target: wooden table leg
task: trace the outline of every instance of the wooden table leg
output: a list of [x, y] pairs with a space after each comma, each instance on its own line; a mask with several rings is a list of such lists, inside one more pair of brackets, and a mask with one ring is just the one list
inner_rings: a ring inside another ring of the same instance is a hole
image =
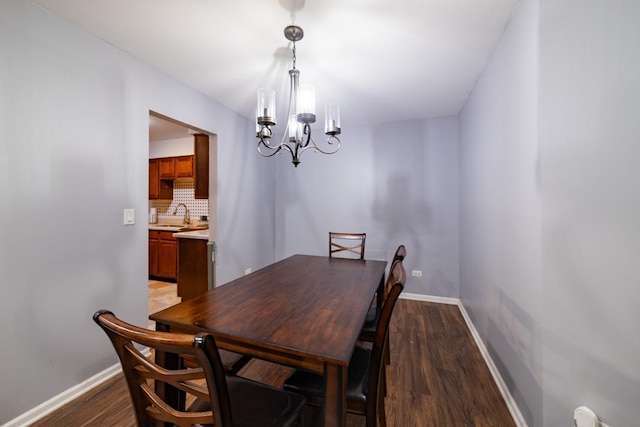
[[325, 422], [322, 424], [326, 427], [339, 427], [346, 426], [346, 401], [347, 379], [347, 366], [325, 364], [325, 404], [323, 417]]
[[[185, 393], [176, 388], [159, 381], [155, 381], [155, 390], [158, 395], [159, 396], [172, 407], [180, 410], [184, 410], [186, 397]], [[177, 354], [172, 354], [159, 351], [155, 351], [155, 360], [157, 364], [165, 368], [172, 369], [176, 369], [181, 368], [181, 363]], [[156, 330], [168, 332], [170, 327], [156, 323]], [[171, 423], [158, 423], [160, 424], [164, 424], [165, 427], [170, 427], [174, 425]]]
[[377, 291], [376, 296], [376, 305], [380, 310], [383, 305], [384, 301], [385, 282], [385, 278], [384, 275], [383, 275], [380, 280]]

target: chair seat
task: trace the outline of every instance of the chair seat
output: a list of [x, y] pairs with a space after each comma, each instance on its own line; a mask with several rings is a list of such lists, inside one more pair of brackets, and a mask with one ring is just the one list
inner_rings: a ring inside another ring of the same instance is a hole
[[376, 327], [380, 311], [378, 307], [370, 307], [365, 319], [365, 322], [361, 331], [359, 338], [362, 341], [372, 342], [375, 339]]
[[[300, 412], [307, 401], [303, 396], [289, 392], [284, 392], [280, 389], [240, 377], [227, 377], [227, 381], [234, 427], [273, 427], [278, 426], [287, 427], [296, 425], [299, 420], [291, 415]], [[199, 399], [189, 408], [189, 412], [202, 412], [211, 410], [210, 402]]]
[[[358, 346], [354, 350], [348, 369], [347, 388], [347, 403], [356, 402], [362, 404], [366, 404], [366, 393], [371, 355], [371, 351]], [[324, 381], [323, 376], [300, 370], [296, 370], [285, 382], [284, 389], [292, 392], [299, 393], [308, 397], [324, 398]]]
[[306, 397], [288, 392], [284, 393], [279, 389], [239, 377], [227, 377], [227, 383], [232, 404], [232, 411], [235, 426], [249, 426], [253, 427], [264, 426], [281, 426], [285, 427], [295, 425], [297, 419], [291, 414], [299, 413], [306, 402]]

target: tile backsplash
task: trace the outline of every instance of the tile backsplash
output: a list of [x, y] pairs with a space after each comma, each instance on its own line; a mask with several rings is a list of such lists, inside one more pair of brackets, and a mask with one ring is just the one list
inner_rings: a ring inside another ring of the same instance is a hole
[[[201, 216], [209, 216], [209, 199], [194, 199], [194, 192], [195, 181], [191, 178], [174, 179], [173, 200], [149, 200], [149, 208], [156, 208], [159, 217], [168, 216], [172, 216], [178, 204], [183, 203], [188, 207], [191, 218], [197, 218]], [[177, 216], [184, 216], [184, 209], [179, 209]]]

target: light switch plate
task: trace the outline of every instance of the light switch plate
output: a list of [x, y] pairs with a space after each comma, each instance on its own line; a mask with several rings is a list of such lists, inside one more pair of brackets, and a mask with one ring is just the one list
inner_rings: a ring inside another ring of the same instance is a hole
[[131, 225], [135, 224], [135, 210], [133, 209], [124, 209], [124, 225]]

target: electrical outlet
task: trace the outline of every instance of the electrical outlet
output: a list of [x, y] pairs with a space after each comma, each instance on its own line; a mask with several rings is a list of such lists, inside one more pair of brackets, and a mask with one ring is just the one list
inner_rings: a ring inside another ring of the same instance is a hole
[[422, 277], [422, 270], [412, 270], [412, 276], [415, 277]]
[[574, 412], [574, 425], [577, 427], [598, 427], [601, 425], [598, 417], [590, 408], [583, 406], [577, 407]]

